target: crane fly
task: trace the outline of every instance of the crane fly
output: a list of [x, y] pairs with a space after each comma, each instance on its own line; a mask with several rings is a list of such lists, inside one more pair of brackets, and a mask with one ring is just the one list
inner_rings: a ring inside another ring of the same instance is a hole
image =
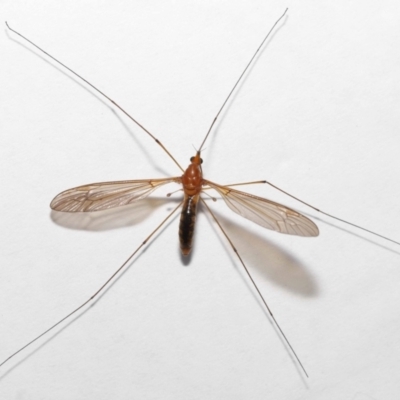
[[318, 236], [319, 232], [317, 227], [311, 220], [290, 208], [263, 198], [225, 186], [217, 184], [203, 178], [201, 166], [202, 162], [200, 149], [191, 159], [190, 164], [181, 176], [162, 179], [122, 181], [95, 183], [81, 186], [64, 191], [55, 197], [51, 203], [51, 208], [56, 211], [69, 212], [87, 212], [104, 210], [130, 204], [146, 197], [160, 186], [174, 182], [182, 185], [184, 196], [180, 220], [179, 231], [180, 248], [183, 255], [186, 256], [191, 252], [198, 201], [203, 200], [200, 196], [202, 191], [211, 188], [218, 192], [229, 208], [238, 214], [266, 228], [283, 233], [307, 237]]
[[235, 189], [234, 186], [262, 183], [267, 184], [318, 212], [399, 245], [400, 243], [377, 233], [324, 212], [292, 195], [267, 181], [258, 181], [221, 185], [203, 178], [201, 152], [219, 116], [238, 85], [274, 29], [286, 14], [287, 8], [268, 32], [239, 77], [220, 108], [195, 155], [191, 157], [189, 166], [184, 170], [164, 145], [149, 131], [113, 100], [84, 78], [21, 34], [6, 25], [13, 32], [83, 81], [94, 90], [109, 101], [136, 124], [156, 142], [179, 168], [182, 174], [178, 176], [160, 179], [147, 179], [93, 183], [76, 187], [60, 193], [52, 201], [50, 206], [53, 210], [61, 212], [92, 212], [106, 210], [131, 204], [148, 196], [157, 189], [169, 183], [176, 183], [182, 186], [183, 199], [116, 271], [104, 283], [88, 300], [4, 360], [0, 366], [38, 340], [88, 304], [113, 281], [116, 276], [126, 267], [131, 260], [147, 243], [154, 234], [182, 207], [179, 226], [179, 237], [181, 253], [186, 256], [191, 252], [196, 218], [197, 207], [200, 202], [210, 214], [233, 249], [254, 288], [290, 351], [303, 371], [308, 376], [300, 360], [280, 326], [233, 243], [206, 202], [202, 194], [211, 189], [215, 190], [233, 212], [265, 228], [286, 234], [307, 237], [316, 237], [320, 233], [315, 223], [300, 213], [279, 203]]

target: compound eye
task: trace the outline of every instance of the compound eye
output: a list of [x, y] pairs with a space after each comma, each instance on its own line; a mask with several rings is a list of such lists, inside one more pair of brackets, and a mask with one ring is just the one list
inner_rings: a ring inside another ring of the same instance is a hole
[[200, 157], [201, 165], [203, 163], [203, 159], [201, 158]]
[[193, 162], [194, 158], [193, 155], [190, 159], [190, 162]]

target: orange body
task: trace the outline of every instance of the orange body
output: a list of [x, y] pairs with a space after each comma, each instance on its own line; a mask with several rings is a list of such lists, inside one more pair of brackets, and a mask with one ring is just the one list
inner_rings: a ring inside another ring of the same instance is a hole
[[184, 196], [179, 228], [180, 247], [183, 255], [187, 255], [191, 252], [196, 216], [197, 206], [203, 183], [202, 169], [201, 166], [202, 160], [200, 157], [200, 152], [197, 152], [195, 156], [191, 158], [191, 163], [185, 171], [181, 178], [181, 182], [183, 186]]

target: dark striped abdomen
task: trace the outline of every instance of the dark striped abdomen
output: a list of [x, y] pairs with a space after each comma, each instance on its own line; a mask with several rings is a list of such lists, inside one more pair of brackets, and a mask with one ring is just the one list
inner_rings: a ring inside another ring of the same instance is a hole
[[188, 255], [191, 250], [196, 218], [197, 202], [198, 204], [199, 195], [189, 196], [185, 194], [182, 209], [179, 228], [179, 233], [180, 247], [183, 255]]

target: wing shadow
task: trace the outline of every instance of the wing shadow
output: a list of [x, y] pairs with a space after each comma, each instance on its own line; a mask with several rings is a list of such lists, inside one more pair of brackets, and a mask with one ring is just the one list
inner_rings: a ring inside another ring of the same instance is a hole
[[[269, 230], [265, 230], [266, 234], [262, 235], [249, 230], [231, 220], [226, 218], [217, 212], [213, 211], [216, 216], [247, 265], [254, 269], [265, 279], [278, 285], [286, 290], [305, 297], [313, 297], [317, 296], [319, 292], [317, 284], [315, 280], [301, 261], [286, 250], [282, 248], [268, 239]], [[230, 249], [229, 245], [221, 235], [219, 229], [215, 227], [222, 242]], [[232, 260], [237, 264], [237, 260], [232, 251], [230, 252]], [[310, 238], [299, 238], [297, 240], [306, 240]]]

